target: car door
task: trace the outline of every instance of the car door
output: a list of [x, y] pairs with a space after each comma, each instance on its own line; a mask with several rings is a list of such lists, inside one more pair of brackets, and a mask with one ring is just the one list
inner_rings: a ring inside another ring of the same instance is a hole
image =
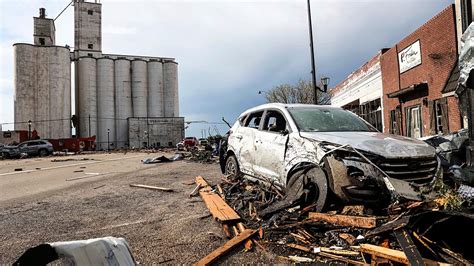
[[270, 109], [266, 111], [260, 130], [256, 133], [255, 140], [254, 169], [258, 176], [262, 176], [266, 178], [270, 178], [272, 181], [280, 183], [283, 187], [285, 178], [284, 175], [284, 164], [285, 154], [289, 133], [289, 128], [288, 123], [283, 114], [277, 110]]
[[234, 151], [236, 155], [240, 168], [242, 172], [249, 175], [254, 176], [255, 174], [253, 167], [253, 158], [255, 151], [254, 140], [255, 142], [255, 135], [257, 132], [260, 125], [261, 119], [263, 115], [263, 111], [255, 111], [257, 112], [250, 113], [245, 120], [242, 125], [239, 125], [235, 131], [230, 135], [229, 140], [229, 144], [231, 144]]

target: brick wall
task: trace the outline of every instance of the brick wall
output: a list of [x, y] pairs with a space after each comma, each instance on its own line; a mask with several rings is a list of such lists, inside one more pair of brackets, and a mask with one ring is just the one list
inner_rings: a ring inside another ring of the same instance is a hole
[[[457, 60], [457, 45], [454, 12], [454, 6], [450, 5], [419, 28], [391, 48], [381, 56], [381, 65], [384, 101], [384, 118], [388, 126], [390, 119], [390, 111], [395, 109], [397, 105], [401, 105], [402, 115], [402, 132], [406, 136], [406, 119], [405, 108], [416, 105], [420, 105], [422, 113], [422, 135], [426, 136], [430, 134], [430, 111], [426, 100], [422, 101], [425, 97], [430, 101], [442, 98], [442, 91]], [[421, 64], [399, 75], [398, 57], [398, 53], [418, 40], [420, 41], [421, 53]], [[397, 98], [388, 98], [387, 94], [409, 87], [415, 84], [422, 83], [427, 81], [428, 87], [428, 95], [421, 95], [418, 97], [401, 98], [402, 102]], [[448, 105], [450, 112], [448, 113], [449, 131], [455, 131], [461, 127], [461, 121], [458, 108], [456, 102], [448, 99]], [[390, 127], [385, 127], [385, 131], [389, 133]]]

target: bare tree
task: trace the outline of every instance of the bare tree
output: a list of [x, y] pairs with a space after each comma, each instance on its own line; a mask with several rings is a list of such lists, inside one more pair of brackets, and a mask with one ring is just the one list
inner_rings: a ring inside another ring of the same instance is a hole
[[[313, 104], [314, 93], [311, 81], [300, 80], [294, 85], [287, 84], [279, 85], [266, 92], [265, 95], [267, 102], [271, 103], [275, 102], [282, 103], [298, 103]], [[323, 105], [330, 104], [330, 94], [318, 91], [318, 104]]]

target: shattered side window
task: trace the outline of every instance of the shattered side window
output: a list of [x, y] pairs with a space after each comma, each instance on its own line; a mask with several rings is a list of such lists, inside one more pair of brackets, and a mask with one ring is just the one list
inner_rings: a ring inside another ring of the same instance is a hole
[[259, 111], [261, 112], [257, 112], [250, 114], [246, 120], [245, 127], [254, 128], [254, 129], [258, 129], [260, 124], [263, 113], [263, 111]]
[[267, 131], [276, 132], [280, 132], [285, 130], [286, 128], [286, 121], [284, 117], [280, 112], [276, 111], [268, 111], [265, 117], [265, 120], [263, 126], [263, 130]]
[[288, 109], [301, 132], [324, 132], [347, 131], [376, 131], [376, 129], [371, 126], [362, 119], [348, 111], [336, 108], [329, 108], [316, 107], [312, 108], [290, 108]]
[[247, 118], [247, 115], [245, 115], [241, 117], [238, 119], [240, 125], [243, 126], [246, 118]]

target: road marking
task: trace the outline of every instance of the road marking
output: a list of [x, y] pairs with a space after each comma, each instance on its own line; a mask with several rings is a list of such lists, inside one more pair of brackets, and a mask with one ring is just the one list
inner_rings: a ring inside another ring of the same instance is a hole
[[62, 168], [72, 167], [80, 165], [96, 164], [113, 161], [124, 160], [138, 157], [142, 157], [144, 155], [135, 155], [137, 156], [133, 156], [122, 158], [116, 158], [98, 161], [85, 162], [81, 163], [72, 164], [56, 166], [53, 167], [41, 168], [41, 170], [28, 170], [13, 172], [4, 173], [0, 174], [0, 176], [14, 175], [17, 174], [33, 172], [49, 170], [52, 170]]

